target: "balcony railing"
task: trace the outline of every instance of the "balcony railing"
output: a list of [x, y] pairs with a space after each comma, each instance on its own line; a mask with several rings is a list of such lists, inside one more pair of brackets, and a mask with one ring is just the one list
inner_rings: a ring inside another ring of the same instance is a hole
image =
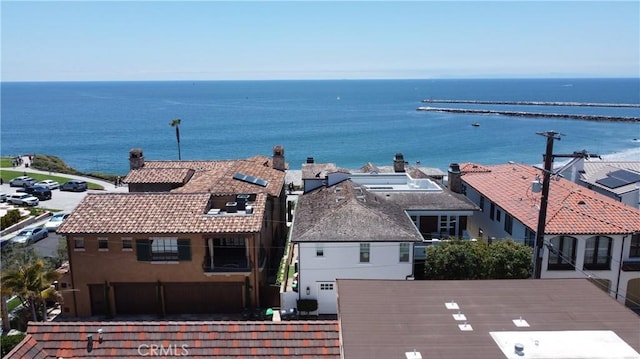
[[212, 267], [210, 257], [205, 257], [202, 265], [204, 273], [229, 273], [252, 272], [251, 263], [245, 257], [233, 258], [214, 258], [214, 262]]

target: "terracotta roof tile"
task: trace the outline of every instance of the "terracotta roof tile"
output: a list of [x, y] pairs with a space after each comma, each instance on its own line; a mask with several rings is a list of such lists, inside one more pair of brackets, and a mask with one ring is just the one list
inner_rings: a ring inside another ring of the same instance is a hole
[[[267, 193], [272, 196], [279, 196], [282, 190], [286, 173], [272, 168], [271, 159], [263, 156], [255, 156], [245, 160], [180, 161], [146, 161], [143, 168], [131, 171], [125, 178], [125, 182], [132, 183], [181, 183], [185, 173], [193, 174], [184, 186], [174, 189], [173, 192], [182, 193], [192, 193], [203, 192], [224, 194], [237, 193]], [[266, 180], [268, 183], [266, 187], [233, 179], [234, 173], [241, 173]], [[166, 173], [166, 178], [162, 179], [164, 173]]]
[[195, 171], [189, 168], [149, 168], [145, 167], [140, 169], [130, 171], [124, 179], [123, 182], [131, 184], [136, 183], [184, 183], [193, 175]]
[[[562, 178], [550, 181], [549, 196], [545, 229], [546, 234], [624, 234], [640, 231], [640, 210], [617, 201]], [[495, 203], [516, 219], [535, 231], [537, 223], [541, 193], [532, 193], [532, 183], [538, 178], [542, 178], [542, 171], [533, 167], [520, 164], [509, 164], [482, 167], [483, 171], [463, 173], [462, 181]], [[468, 169], [468, 164], [463, 167]]]
[[[61, 322], [29, 323], [29, 336], [5, 358], [38, 358], [78, 357], [113, 358], [140, 357], [139, 348], [148, 350], [149, 345], [161, 345], [166, 349], [175, 350], [169, 356], [179, 356], [211, 358], [264, 358], [268, 357], [291, 358], [307, 355], [311, 357], [336, 359], [340, 357], [338, 325], [336, 321], [315, 321], [307, 322], [267, 322], [263, 325], [258, 325], [254, 322], [182, 322], [180, 326], [170, 325], [166, 322]], [[216, 339], [177, 339], [180, 332], [196, 334], [216, 333]], [[120, 340], [118, 334], [130, 330], [145, 335], [138, 339], [124, 341]], [[94, 342], [92, 353], [87, 353], [87, 334], [93, 334]], [[98, 343], [97, 329], [103, 329], [103, 343]], [[44, 340], [44, 332], [50, 335], [49, 340]], [[287, 339], [294, 335], [301, 339]], [[324, 339], [317, 339], [319, 332]], [[265, 341], [269, 341], [271, 346], [264, 345]], [[64, 336], [71, 333], [71, 339]], [[224, 333], [229, 339], [222, 338]], [[273, 345], [277, 341], [279, 346]]]
[[266, 194], [257, 194], [253, 205], [254, 211], [252, 215], [212, 216], [206, 215], [207, 206], [212, 195], [208, 193], [107, 193], [103, 194], [88, 194], [59, 228], [59, 233], [70, 234], [133, 233], [214, 233], [257, 232], [262, 228], [266, 199]]

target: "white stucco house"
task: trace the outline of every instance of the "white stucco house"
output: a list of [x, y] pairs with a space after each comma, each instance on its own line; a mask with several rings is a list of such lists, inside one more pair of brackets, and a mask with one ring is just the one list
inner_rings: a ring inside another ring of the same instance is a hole
[[640, 209], [640, 161], [611, 161], [598, 158], [591, 158], [585, 159], [581, 158], [565, 168], [560, 174], [565, 178], [604, 195], [633, 207]]
[[[640, 309], [640, 210], [555, 175], [550, 184], [545, 225], [541, 278], [589, 278], [613, 297], [630, 307]], [[451, 189], [463, 193], [481, 208], [481, 212], [475, 214], [468, 224], [469, 231], [480, 238], [497, 240], [508, 238], [534, 247], [539, 214], [541, 194], [537, 187], [542, 171], [529, 165], [509, 164], [486, 166], [470, 163], [450, 167], [448, 181]]]
[[[437, 237], [462, 237], [466, 232], [467, 217], [472, 216], [477, 207], [462, 195], [451, 192], [423, 174], [420, 179], [413, 171], [414, 177], [403, 171], [388, 173], [349, 173], [339, 171], [325, 173], [318, 185], [304, 187], [310, 190], [298, 198], [295, 217], [292, 227], [291, 240], [298, 248], [298, 299], [318, 299], [318, 314], [337, 314], [336, 279], [385, 279], [408, 280], [413, 278], [422, 268], [414, 255], [415, 249], [424, 248], [425, 240]], [[318, 166], [314, 165], [314, 171], [318, 171]], [[310, 179], [316, 183], [315, 175]]]

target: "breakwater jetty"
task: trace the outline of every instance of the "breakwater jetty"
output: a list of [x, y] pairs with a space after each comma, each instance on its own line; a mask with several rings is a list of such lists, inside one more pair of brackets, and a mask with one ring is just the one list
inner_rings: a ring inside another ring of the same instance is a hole
[[594, 115], [572, 114], [547, 113], [533, 112], [507, 111], [472, 109], [450, 108], [428, 107], [418, 107], [416, 111], [446, 112], [450, 113], [473, 114], [481, 114], [500, 115], [516, 117], [556, 118], [582, 120], [594, 121], [627, 122], [635, 122], [640, 123], [640, 117], [608, 116]]
[[531, 106], [551, 106], [574, 107], [606, 107], [629, 108], [640, 108], [640, 104], [616, 103], [594, 103], [572, 102], [557, 102], [535, 101], [490, 101], [468, 100], [457, 100], [435, 99], [423, 99], [422, 103], [434, 103], [457, 104], [470, 104], [493, 105], [508, 105]]

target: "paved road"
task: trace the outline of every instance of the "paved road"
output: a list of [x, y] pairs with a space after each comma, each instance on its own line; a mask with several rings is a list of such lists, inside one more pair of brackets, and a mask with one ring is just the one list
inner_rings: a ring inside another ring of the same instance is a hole
[[[75, 208], [88, 193], [121, 192], [128, 192], [128, 188], [126, 185], [117, 187], [112, 183], [100, 180], [78, 176], [54, 173], [57, 176], [66, 177], [72, 179], [80, 179], [98, 184], [104, 187], [104, 190], [90, 190], [83, 192], [77, 192], [61, 191], [57, 189], [52, 190], [52, 199], [44, 201], [40, 201], [38, 207], [54, 211], [72, 212]], [[59, 236], [53, 232], [50, 232], [49, 236], [33, 245], [37, 252], [42, 256], [55, 256], [56, 250], [58, 244]], [[25, 166], [29, 159], [25, 157], [23, 165], [13, 168], [1, 168], [0, 171], [5, 170], [24, 171], [28, 174], [32, 173], [49, 174], [49, 172], [36, 170]], [[8, 194], [16, 193], [19, 187], [10, 187], [7, 182], [0, 186], [0, 192]], [[17, 234], [17, 231], [2, 237], [2, 240], [10, 239]], [[47, 221], [44, 220], [31, 225], [28, 227], [37, 227], [42, 225]]]

